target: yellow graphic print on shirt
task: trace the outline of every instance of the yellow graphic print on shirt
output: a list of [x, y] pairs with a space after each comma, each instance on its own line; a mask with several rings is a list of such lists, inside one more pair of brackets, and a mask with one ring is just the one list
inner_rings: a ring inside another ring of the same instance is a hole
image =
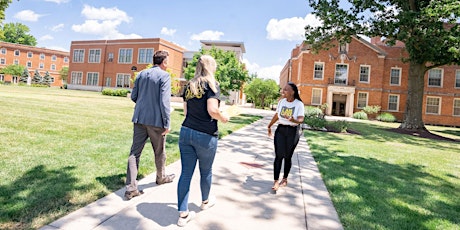
[[193, 94], [189, 87], [187, 87], [185, 93], [185, 100], [187, 100], [197, 97], [195, 98], [199, 99], [203, 97], [204, 91], [202, 87], [199, 87], [198, 90], [198, 94], [196, 95]]
[[295, 107], [291, 107], [291, 108], [285, 106], [284, 105], [281, 109], [280, 113], [281, 117], [286, 118], [286, 119], [292, 116], [293, 116], [295, 109]]

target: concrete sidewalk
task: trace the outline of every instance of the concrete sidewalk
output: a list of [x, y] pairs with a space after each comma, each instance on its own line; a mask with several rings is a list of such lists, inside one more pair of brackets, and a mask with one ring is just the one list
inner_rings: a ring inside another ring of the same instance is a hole
[[233, 133], [219, 140], [219, 144], [213, 168], [213, 185], [210, 193], [216, 196], [217, 204], [209, 210], [200, 211], [201, 198], [199, 186], [199, 171], [196, 171], [192, 180], [189, 201], [189, 209], [197, 212], [197, 217], [186, 226], [181, 228], [176, 225], [178, 217], [176, 192], [178, 178], [180, 174], [180, 160], [167, 167], [166, 173], [176, 173], [176, 178], [173, 183], [159, 186], [155, 184], [155, 172], [139, 181], [140, 189], [144, 189], [145, 194], [128, 201], [123, 200], [124, 188], [117, 191], [91, 204], [57, 220], [42, 228], [42, 230], [63, 229], [93, 230], [125, 229], [210, 229], [222, 230], [233, 229], [255, 229], [312, 230], [343, 229], [314, 160], [311, 155], [306, 140], [302, 136], [293, 158], [293, 164], [288, 180], [288, 186], [281, 188], [275, 193], [270, 190], [273, 183], [273, 139], [267, 136], [267, 126], [274, 112], [254, 109], [245, 109], [244, 113], [262, 115], [264, 118]]

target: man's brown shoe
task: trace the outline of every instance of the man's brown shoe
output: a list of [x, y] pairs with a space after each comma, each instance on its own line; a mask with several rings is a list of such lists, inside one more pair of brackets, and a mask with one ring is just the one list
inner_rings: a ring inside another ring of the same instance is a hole
[[135, 190], [133, 191], [126, 191], [124, 195], [124, 197], [127, 199], [125, 200], [129, 200], [133, 198], [141, 195], [145, 193], [141, 190]]
[[173, 181], [175, 177], [175, 174], [169, 174], [171, 175], [166, 175], [163, 179], [159, 179], [158, 175], [156, 179], [156, 184], [160, 185], [162, 184], [174, 182]]

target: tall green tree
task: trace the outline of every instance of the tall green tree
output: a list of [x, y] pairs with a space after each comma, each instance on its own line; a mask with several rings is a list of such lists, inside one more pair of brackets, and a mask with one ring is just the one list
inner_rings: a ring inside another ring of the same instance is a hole
[[5, 18], [5, 11], [7, 7], [8, 9], [9, 4], [12, 3], [12, 0], [1, 0], [0, 3], [0, 23], [2, 23]]
[[6, 74], [14, 76], [21, 76], [24, 71], [25, 67], [20, 65], [12, 64], [14, 65], [9, 65], [1, 69], [0, 68], [0, 73]]
[[43, 81], [42, 83], [48, 86], [52, 85], [51, 84], [51, 80], [52, 80], [50, 75], [48, 71], [46, 71], [45, 75], [43, 77]]
[[404, 42], [407, 56], [403, 61], [409, 62], [408, 91], [404, 118], [399, 128], [404, 129], [416, 130], [425, 129], [422, 117], [422, 111], [425, 81], [424, 76], [429, 69], [445, 65], [460, 64], [460, 32], [458, 23], [460, 15], [460, 5], [458, 0], [324, 0], [309, 0], [309, 4], [313, 9], [313, 13], [323, 22], [319, 27], [305, 26], [306, 43], [312, 46], [313, 50], [317, 50], [330, 48], [331, 41], [349, 42], [352, 36], [361, 34], [370, 37], [380, 36], [386, 38], [387, 45], [393, 45], [398, 41]]
[[20, 79], [18, 80], [23, 83], [27, 83], [30, 76], [30, 75], [29, 71], [27, 67], [25, 67], [22, 74], [21, 75]]
[[35, 70], [34, 75], [32, 79], [32, 83], [35, 84], [42, 84], [43, 80], [43, 78], [40, 74], [38, 70]]
[[2, 41], [19, 44], [29, 45], [31, 46], [35, 46], [37, 45], [37, 41], [35, 37], [29, 34], [30, 30], [27, 26], [21, 23], [7, 23], [2, 26], [1, 25], [1, 30], [3, 33], [3, 38], [1, 38]]
[[240, 90], [244, 83], [249, 80], [249, 74], [242, 62], [241, 64], [233, 51], [227, 51], [213, 47], [210, 49], [201, 49], [200, 52], [196, 53], [191, 61], [184, 70], [184, 75], [187, 80], [189, 80], [194, 77], [195, 72], [196, 64], [200, 56], [206, 54], [211, 55], [216, 61], [218, 66], [216, 71], [215, 76], [217, 80], [220, 84], [221, 93], [224, 95], [229, 95], [230, 91], [235, 90]]
[[68, 71], [69, 67], [68, 66], [64, 66], [59, 72], [59, 75], [64, 84], [66, 84], [68, 77]]
[[250, 83], [245, 86], [244, 91], [248, 99], [254, 103], [255, 107], [259, 107], [263, 108], [268, 107], [278, 99], [280, 95], [280, 88], [276, 81], [269, 79], [254, 78]]

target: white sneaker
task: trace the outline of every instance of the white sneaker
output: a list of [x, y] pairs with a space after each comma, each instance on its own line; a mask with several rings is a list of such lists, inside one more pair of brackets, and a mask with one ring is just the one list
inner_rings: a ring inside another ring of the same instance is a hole
[[188, 215], [184, 218], [185, 217], [179, 217], [177, 224], [179, 227], [183, 227], [190, 221], [195, 218], [196, 214], [194, 211], [189, 211]]
[[216, 198], [214, 196], [210, 196], [209, 198], [208, 196], [208, 199], [206, 203], [203, 202], [201, 205], [201, 210], [205, 210], [210, 208], [214, 206], [216, 203]]

